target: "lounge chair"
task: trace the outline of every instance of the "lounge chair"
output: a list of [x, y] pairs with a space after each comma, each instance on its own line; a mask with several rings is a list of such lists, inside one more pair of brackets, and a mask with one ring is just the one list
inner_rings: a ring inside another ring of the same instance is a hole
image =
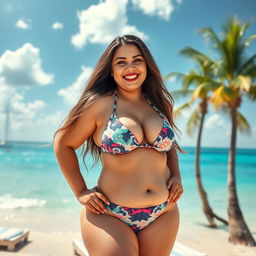
[[8, 251], [14, 251], [17, 244], [22, 241], [25, 242], [27, 242], [29, 233], [29, 230], [27, 229], [20, 229], [5, 227], [0, 227], [0, 246], [6, 246]]
[[73, 239], [72, 241], [73, 247], [73, 251], [74, 255], [81, 256], [89, 256], [89, 254], [86, 248], [85, 247], [83, 242], [82, 239]]
[[[206, 253], [202, 253], [187, 247], [184, 245], [176, 241], [172, 252], [170, 255], [171, 256], [207, 256], [207, 254]], [[85, 247], [83, 242], [82, 239], [73, 239], [72, 244], [73, 242], [73, 249], [74, 255], [79, 256], [89, 256], [89, 254]]]

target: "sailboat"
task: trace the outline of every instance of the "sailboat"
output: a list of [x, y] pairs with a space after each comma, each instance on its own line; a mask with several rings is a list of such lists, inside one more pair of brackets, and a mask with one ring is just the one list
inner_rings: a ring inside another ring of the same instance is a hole
[[2, 141], [0, 141], [0, 147], [3, 148], [8, 151], [10, 150], [11, 146], [10, 142], [8, 140], [9, 133], [10, 121], [10, 105], [9, 101], [6, 105], [5, 112], [5, 122], [4, 133], [4, 137]]

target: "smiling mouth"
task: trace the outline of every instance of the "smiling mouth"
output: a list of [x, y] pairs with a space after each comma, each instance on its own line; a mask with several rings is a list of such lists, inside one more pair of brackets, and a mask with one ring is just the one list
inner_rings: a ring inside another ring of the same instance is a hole
[[139, 76], [139, 74], [134, 74], [132, 75], [128, 75], [123, 77], [126, 81], [131, 82], [132, 82], [136, 81]]

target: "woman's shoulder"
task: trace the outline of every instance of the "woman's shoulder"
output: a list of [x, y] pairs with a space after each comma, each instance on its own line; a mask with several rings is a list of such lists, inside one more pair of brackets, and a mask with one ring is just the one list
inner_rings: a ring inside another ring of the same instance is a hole
[[99, 112], [106, 111], [106, 109], [113, 107], [114, 101], [114, 93], [110, 94], [97, 96], [92, 96], [92, 98], [88, 100], [92, 102], [92, 104], [90, 104], [90, 107], [92, 111], [96, 111], [97, 113]]
[[112, 112], [114, 104], [114, 93], [111, 93], [109, 94], [97, 96], [90, 96], [92, 97], [87, 100], [92, 103], [88, 105], [90, 106], [84, 111], [84, 115], [87, 115], [91, 113], [97, 120], [101, 120], [103, 118], [111, 112]]
[[113, 111], [114, 103], [114, 93], [110, 94], [98, 96], [97, 96], [92, 105], [92, 110], [95, 114], [96, 116], [96, 120], [97, 126], [101, 126], [112, 112]]

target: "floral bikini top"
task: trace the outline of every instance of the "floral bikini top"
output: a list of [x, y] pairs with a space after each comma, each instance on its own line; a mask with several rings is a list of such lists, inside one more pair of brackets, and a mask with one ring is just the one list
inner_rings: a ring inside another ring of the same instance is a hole
[[134, 150], [134, 149], [143, 147], [144, 148], [154, 149], [160, 152], [166, 152], [170, 150], [174, 145], [175, 141], [174, 133], [169, 123], [167, 118], [148, 100], [144, 94], [144, 96], [153, 108], [153, 109], [157, 111], [163, 121], [163, 125], [161, 130], [155, 141], [151, 144], [140, 144], [134, 134], [124, 125], [120, 122], [116, 114], [117, 98], [117, 93], [116, 91], [114, 102], [113, 112], [106, 126], [102, 136], [102, 143], [101, 148], [102, 152], [110, 153], [119, 155], [128, 153]]

